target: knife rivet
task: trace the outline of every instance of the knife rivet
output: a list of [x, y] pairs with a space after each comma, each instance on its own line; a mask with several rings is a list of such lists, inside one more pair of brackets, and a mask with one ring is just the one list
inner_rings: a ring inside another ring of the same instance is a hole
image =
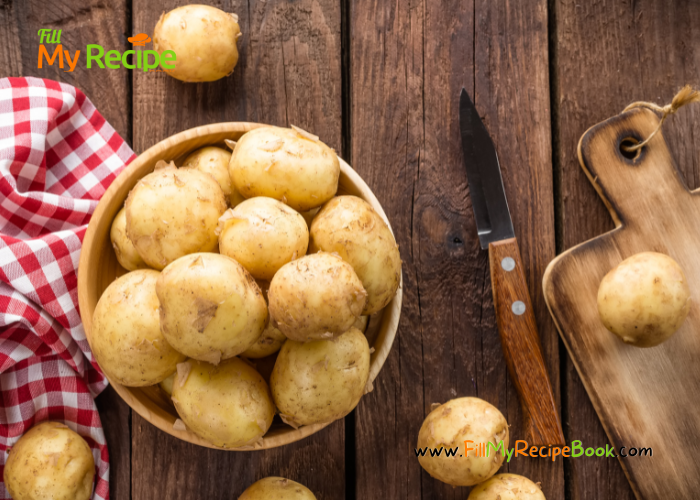
[[509, 257], [505, 257], [501, 262], [501, 265], [504, 270], [508, 272], [512, 271], [515, 267], [515, 262], [513, 258]]
[[515, 301], [512, 305], [511, 309], [514, 314], [519, 316], [520, 315], [524, 314], [525, 310], [526, 312], [526, 307], [523, 301]]

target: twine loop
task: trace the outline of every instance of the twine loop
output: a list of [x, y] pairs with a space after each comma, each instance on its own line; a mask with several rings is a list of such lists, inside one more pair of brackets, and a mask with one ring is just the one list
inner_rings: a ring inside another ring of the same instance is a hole
[[691, 86], [686, 85], [675, 95], [671, 103], [664, 106], [660, 106], [654, 103], [641, 101], [632, 103], [625, 108], [623, 112], [636, 108], [646, 108], [661, 113], [661, 119], [655, 130], [643, 141], [637, 144], [630, 146], [623, 145], [622, 148], [628, 152], [635, 152], [644, 146], [658, 133], [667, 117], [677, 112], [681, 107], [694, 102], [700, 102], [700, 92], [691, 88]]

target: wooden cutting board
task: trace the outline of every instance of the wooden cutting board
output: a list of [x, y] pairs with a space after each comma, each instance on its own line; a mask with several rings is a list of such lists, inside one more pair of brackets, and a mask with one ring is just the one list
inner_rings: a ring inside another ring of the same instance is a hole
[[[623, 155], [620, 145], [625, 139], [633, 138], [639, 141], [649, 136], [658, 125], [660, 117], [651, 110], [638, 108], [614, 117], [591, 128], [581, 138], [578, 151], [581, 166], [605, 203], [616, 224], [616, 229], [568, 250], [549, 264], [544, 276], [544, 296], [557, 326], [613, 446], [652, 447], [652, 456], [619, 459], [638, 499], [700, 499], [700, 196], [686, 187], [660, 132], [633, 159]], [[671, 338], [657, 347], [644, 349], [626, 345], [602, 325], [597, 312], [597, 290], [604, 275], [626, 258], [643, 251], [653, 251], [671, 255], [685, 271], [694, 303], [684, 324]], [[598, 447], [606, 443], [586, 443], [584, 437], [570, 436], [571, 440], [582, 439], [585, 447]]]

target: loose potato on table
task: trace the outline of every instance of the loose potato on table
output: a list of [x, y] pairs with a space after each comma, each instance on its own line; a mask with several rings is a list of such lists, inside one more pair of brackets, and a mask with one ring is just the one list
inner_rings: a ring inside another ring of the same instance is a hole
[[314, 494], [307, 488], [299, 483], [285, 478], [277, 477], [267, 477], [256, 482], [246, 489], [238, 500], [316, 500]]
[[136, 250], [133, 244], [128, 238], [126, 234], [126, 213], [123, 207], [118, 213], [111, 226], [110, 237], [117, 259], [120, 265], [129, 271], [146, 268], [148, 267]]
[[218, 366], [203, 362], [189, 360], [179, 365], [173, 387], [172, 400], [181, 419], [191, 431], [214, 445], [226, 448], [233, 448], [256, 445], [271, 426], [275, 411], [268, 387], [260, 374], [248, 364], [238, 358], [232, 358], [221, 362]]
[[640, 347], [651, 347], [659, 344], [667, 339], [677, 331], [689, 313], [691, 302], [690, 291], [687, 280], [681, 267], [669, 256], [653, 252], [643, 252], [624, 260], [603, 278], [598, 291], [597, 301], [600, 318], [607, 329], [629, 344]]
[[465, 452], [465, 441], [473, 441], [475, 449], [478, 444], [491, 442], [495, 447], [503, 441], [503, 449], [507, 449], [509, 440], [508, 424], [498, 409], [480, 398], [466, 397], [452, 400], [434, 409], [423, 422], [418, 437], [417, 448], [441, 449], [460, 448], [455, 457], [447, 457], [445, 453], [434, 457], [428, 454], [418, 459], [422, 467], [434, 478], [454, 486], [470, 486], [481, 482], [493, 476], [502, 464], [505, 457], [501, 452], [494, 452], [492, 446], [489, 457], [476, 457], [474, 451]]
[[93, 353], [102, 370], [114, 381], [126, 386], [135, 387], [154, 385], [162, 381], [175, 371], [176, 365], [184, 360], [185, 356], [174, 350], [166, 340], [161, 332], [159, 316], [159, 302], [156, 292], [156, 282], [161, 274], [156, 270], [136, 270], [122, 276], [110, 284], [100, 298], [94, 311], [92, 330], [89, 342]]
[[319, 251], [338, 253], [342, 259], [351, 265], [360, 279], [368, 295], [362, 315], [370, 315], [386, 306], [394, 296], [399, 286], [401, 274], [401, 258], [394, 238], [388, 226], [366, 201], [354, 196], [338, 196], [325, 204], [313, 220], [310, 230], [309, 254]]
[[192, 169], [177, 169], [173, 166], [159, 169], [141, 179], [131, 191], [126, 201], [126, 232], [139, 254], [148, 265], [159, 270], [178, 258], [191, 253], [213, 251], [218, 243], [216, 232], [219, 217], [225, 212], [227, 205], [222, 189], [212, 176]]
[[88, 500], [92, 495], [95, 465], [91, 449], [84, 439], [65, 425], [58, 422], [44, 422], [33, 427], [23, 435], [11, 449], [4, 470], [3, 481], [11, 497], [16, 500]]
[[300, 214], [284, 204], [272, 198], [256, 197], [244, 201], [234, 208], [227, 211], [219, 220], [219, 247], [221, 255], [226, 255], [238, 261], [257, 279], [270, 280], [283, 265], [306, 254], [309, 240], [309, 231], [304, 219]]
[[[254, 359], [265, 358], [279, 351], [281, 347], [287, 338], [277, 327], [273, 321], [268, 321], [268, 324], [256, 342], [240, 355], [243, 357]], [[266, 302], [268, 301], [269, 282], [260, 280], [256, 280]], [[268, 318], [269, 316], [269, 305], [268, 307]]]
[[333, 340], [300, 343], [288, 339], [280, 351], [271, 376], [270, 385], [274, 400], [284, 421], [294, 427], [329, 422], [342, 418], [355, 408], [365, 391], [369, 377], [370, 351], [366, 338], [359, 330], [353, 328]]
[[212, 146], [208, 146], [199, 149], [188, 155], [182, 163], [181, 168], [185, 169], [189, 168], [212, 175], [219, 184], [224, 194], [227, 198], [229, 202], [229, 206], [234, 207], [244, 200], [233, 185], [228, 171], [228, 167], [231, 156], [230, 152], [222, 148]]
[[467, 500], [546, 500], [546, 499], [539, 486], [527, 478], [520, 475], [505, 473], [496, 475], [484, 482], [479, 484], [472, 489]]
[[332, 338], [349, 330], [361, 315], [367, 298], [367, 294], [351, 265], [341, 259], [338, 255], [321, 252], [303, 257], [287, 264], [280, 269], [271, 281], [269, 292], [269, 305], [271, 317], [279, 329], [290, 339], [302, 342]]
[[243, 352], [256, 342], [265, 328], [268, 314], [267, 305], [258, 286], [248, 272], [236, 261], [226, 256], [210, 253], [196, 253], [176, 260], [164, 269], [156, 283], [156, 291], [160, 306], [160, 326], [166, 340], [178, 351], [192, 358], [218, 364], [220, 360], [230, 358]]
[[261, 196], [273, 198], [283, 202], [299, 212], [303, 212], [318, 207], [330, 199], [336, 194], [340, 172], [340, 164], [336, 153], [315, 136], [295, 129], [266, 126], [250, 130], [239, 139], [233, 152], [229, 166], [230, 175], [238, 191], [246, 198]]
[[173, 51], [176, 55], [173, 69], [164, 68], [165, 72], [176, 79], [188, 82], [207, 82], [220, 79], [232, 73], [239, 57], [236, 41], [241, 34], [237, 16], [207, 5], [187, 5], [162, 14], [153, 32], [153, 47], [162, 56], [164, 51]]

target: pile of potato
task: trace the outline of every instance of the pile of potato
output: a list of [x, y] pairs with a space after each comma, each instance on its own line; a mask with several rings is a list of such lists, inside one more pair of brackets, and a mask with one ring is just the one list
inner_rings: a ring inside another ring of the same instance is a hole
[[325, 423], [345, 417], [357, 404], [369, 385], [370, 347], [364, 333], [368, 317], [389, 304], [399, 287], [401, 264], [398, 248], [389, 227], [367, 202], [355, 196], [336, 196], [341, 168], [336, 153], [315, 136], [296, 128], [289, 129], [266, 126], [245, 133], [233, 147], [233, 152], [213, 146], [194, 151], [178, 165], [159, 161], [154, 171], [138, 181], [112, 225], [111, 238], [118, 261], [128, 272], [109, 285], [95, 308], [90, 343], [97, 361], [111, 380], [133, 388], [159, 384], [170, 396], [180, 418], [175, 424], [175, 430], [188, 429], [216, 446], [227, 448], [258, 446], [277, 414], [291, 427]]

